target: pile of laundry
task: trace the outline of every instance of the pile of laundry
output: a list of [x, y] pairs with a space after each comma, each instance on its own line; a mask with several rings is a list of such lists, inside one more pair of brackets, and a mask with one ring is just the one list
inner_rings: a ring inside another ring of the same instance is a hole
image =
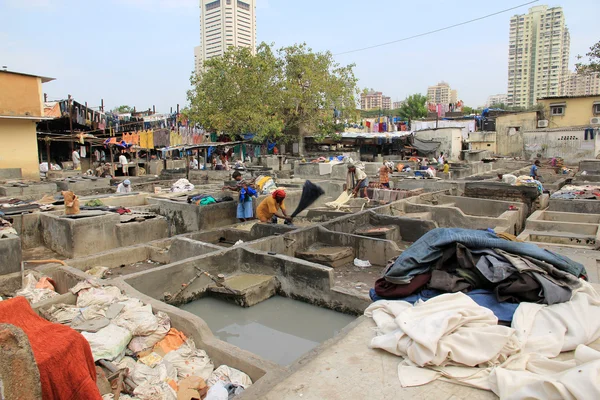
[[[375, 301], [364, 313], [377, 324], [377, 336], [372, 339], [370, 347], [382, 349], [404, 358], [397, 369], [402, 386], [418, 386], [439, 379], [492, 391], [502, 398], [600, 398], [600, 387], [596, 381], [600, 370], [600, 353], [586, 346], [600, 338], [600, 296], [585, 279], [586, 271], [582, 265], [562, 256], [529, 243], [511, 241], [512, 237], [485, 231], [440, 228], [427, 233], [391, 263], [370, 294]], [[552, 360], [561, 353], [575, 350], [574, 359], [567, 361]]]
[[596, 200], [600, 199], [600, 186], [588, 185], [579, 186], [573, 185], [568, 185], [555, 192], [551, 195], [551, 199], [562, 199], [566, 200], [577, 199], [587, 199]]
[[51, 298], [59, 295], [55, 289], [55, 283], [51, 278], [45, 277], [37, 278], [32, 274], [30, 273], [25, 276], [23, 283], [22, 288], [15, 293], [14, 297], [22, 296], [26, 298], [31, 305]]
[[[172, 327], [169, 316], [161, 311], [153, 312], [151, 305], [125, 295], [116, 286], [102, 286], [93, 279], [79, 283], [70, 291], [77, 296], [76, 304], [56, 304], [43, 311], [44, 316], [51, 321], [69, 326], [82, 334], [89, 343], [94, 361], [110, 369], [127, 371], [120, 399], [138, 399], [142, 400], [159, 399], [175, 400], [179, 398], [213, 400], [231, 397], [241, 393], [253, 383], [245, 373], [223, 364], [215, 369], [212, 361], [204, 350], [196, 348], [194, 341]], [[113, 399], [113, 394], [105, 394], [104, 399]], [[184, 392], [189, 397], [181, 397]]]
[[272, 177], [270, 176], [266, 176], [260, 175], [254, 180], [256, 189], [258, 189], [259, 194], [263, 194], [263, 195], [272, 193], [273, 192], [277, 189], [277, 187]]
[[173, 183], [171, 187], [171, 192], [175, 193], [179, 193], [193, 191], [195, 187], [195, 186], [186, 179], [182, 178]]
[[226, 196], [217, 199], [212, 196], [204, 194], [200, 194], [198, 195], [188, 196], [187, 201], [190, 204], [194, 204], [200, 206], [205, 206], [211, 204], [233, 201], [233, 198], [230, 196]]
[[12, 224], [7, 220], [0, 217], [0, 238], [6, 237], [7, 234], [18, 235], [17, 231], [13, 228]]
[[586, 277], [585, 268], [580, 264], [548, 250], [542, 249], [534, 244], [509, 240], [515, 238], [507, 234], [498, 234], [488, 231], [453, 228], [437, 228], [424, 235], [387, 266], [383, 277], [377, 280], [371, 294], [372, 300], [387, 299], [401, 299], [413, 303], [422, 299], [428, 299], [444, 293], [464, 292], [480, 305], [492, 309], [500, 320], [510, 322], [518, 305], [521, 301], [544, 304], [554, 304], [569, 301], [573, 292], [581, 286], [579, 277]]
[[541, 182], [532, 178], [529, 176], [522, 175], [522, 176], [517, 177], [517, 181], [516, 185], [519, 186], [525, 186], [536, 187], [538, 190], [539, 194], [542, 194], [544, 190]]

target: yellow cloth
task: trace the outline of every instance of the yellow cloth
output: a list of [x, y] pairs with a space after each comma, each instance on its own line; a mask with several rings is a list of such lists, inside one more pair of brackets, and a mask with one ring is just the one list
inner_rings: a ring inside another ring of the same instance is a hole
[[262, 191], [262, 189], [264, 185], [268, 180], [273, 179], [269, 176], [266, 176], [262, 178], [256, 183], [257, 187], [258, 185], [259, 191]]
[[146, 131], [141, 131], [139, 135], [139, 144], [140, 148], [145, 149], [149, 148], [148, 147], [148, 145], [147, 140], [148, 136]]
[[443, 172], [445, 173], [449, 173], [449, 168], [450, 168], [449, 164], [444, 164]]
[[154, 137], [154, 131], [150, 130], [148, 130], [147, 133], [147, 144], [149, 149], [154, 149], [154, 140], [153, 135]]
[[270, 195], [260, 203], [257, 208], [256, 211], [257, 218], [262, 222], [267, 222], [271, 220], [271, 219], [278, 210], [279, 209], [285, 211], [285, 206], [283, 201], [278, 205], [277, 201]]

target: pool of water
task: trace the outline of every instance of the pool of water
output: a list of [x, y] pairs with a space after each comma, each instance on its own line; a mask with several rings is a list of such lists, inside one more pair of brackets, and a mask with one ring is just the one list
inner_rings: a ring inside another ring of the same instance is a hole
[[179, 308], [203, 318], [217, 338], [284, 366], [288, 365], [323, 342], [333, 337], [344, 327], [357, 317], [340, 313], [283, 297], [276, 296], [249, 308], [244, 308], [215, 298], [207, 297], [197, 300], [182, 306]]

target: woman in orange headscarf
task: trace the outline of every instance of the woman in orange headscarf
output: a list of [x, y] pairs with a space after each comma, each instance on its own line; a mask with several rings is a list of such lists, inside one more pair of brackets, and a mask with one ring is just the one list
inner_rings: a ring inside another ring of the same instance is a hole
[[257, 217], [261, 222], [276, 223], [278, 217], [289, 222], [293, 219], [287, 216], [285, 209], [284, 201], [286, 194], [283, 189], [277, 189], [272, 194], [272, 195], [263, 200], [257, 207], [256, 212]]

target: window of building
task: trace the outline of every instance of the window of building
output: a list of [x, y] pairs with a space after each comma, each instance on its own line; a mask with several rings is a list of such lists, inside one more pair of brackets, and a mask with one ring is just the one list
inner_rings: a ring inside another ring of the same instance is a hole
[[552, 117], [553, 116], [561, 116], [565, 114], [565, 105], [551, 105], [550, 107]]
[[249, 11], [250, 9], [250, 5], [239, 0], [237, 2], [238, 9], [239, 8]]
[[598, 103], [594, 103], [593, 107], [593, 111], [594, 115], [600, 115], [600, 102]]
[[205, 9], [207, 11], [215, 9], [219, 7], [220, 7], [220, 0], [217, 0], [206, 4]]

